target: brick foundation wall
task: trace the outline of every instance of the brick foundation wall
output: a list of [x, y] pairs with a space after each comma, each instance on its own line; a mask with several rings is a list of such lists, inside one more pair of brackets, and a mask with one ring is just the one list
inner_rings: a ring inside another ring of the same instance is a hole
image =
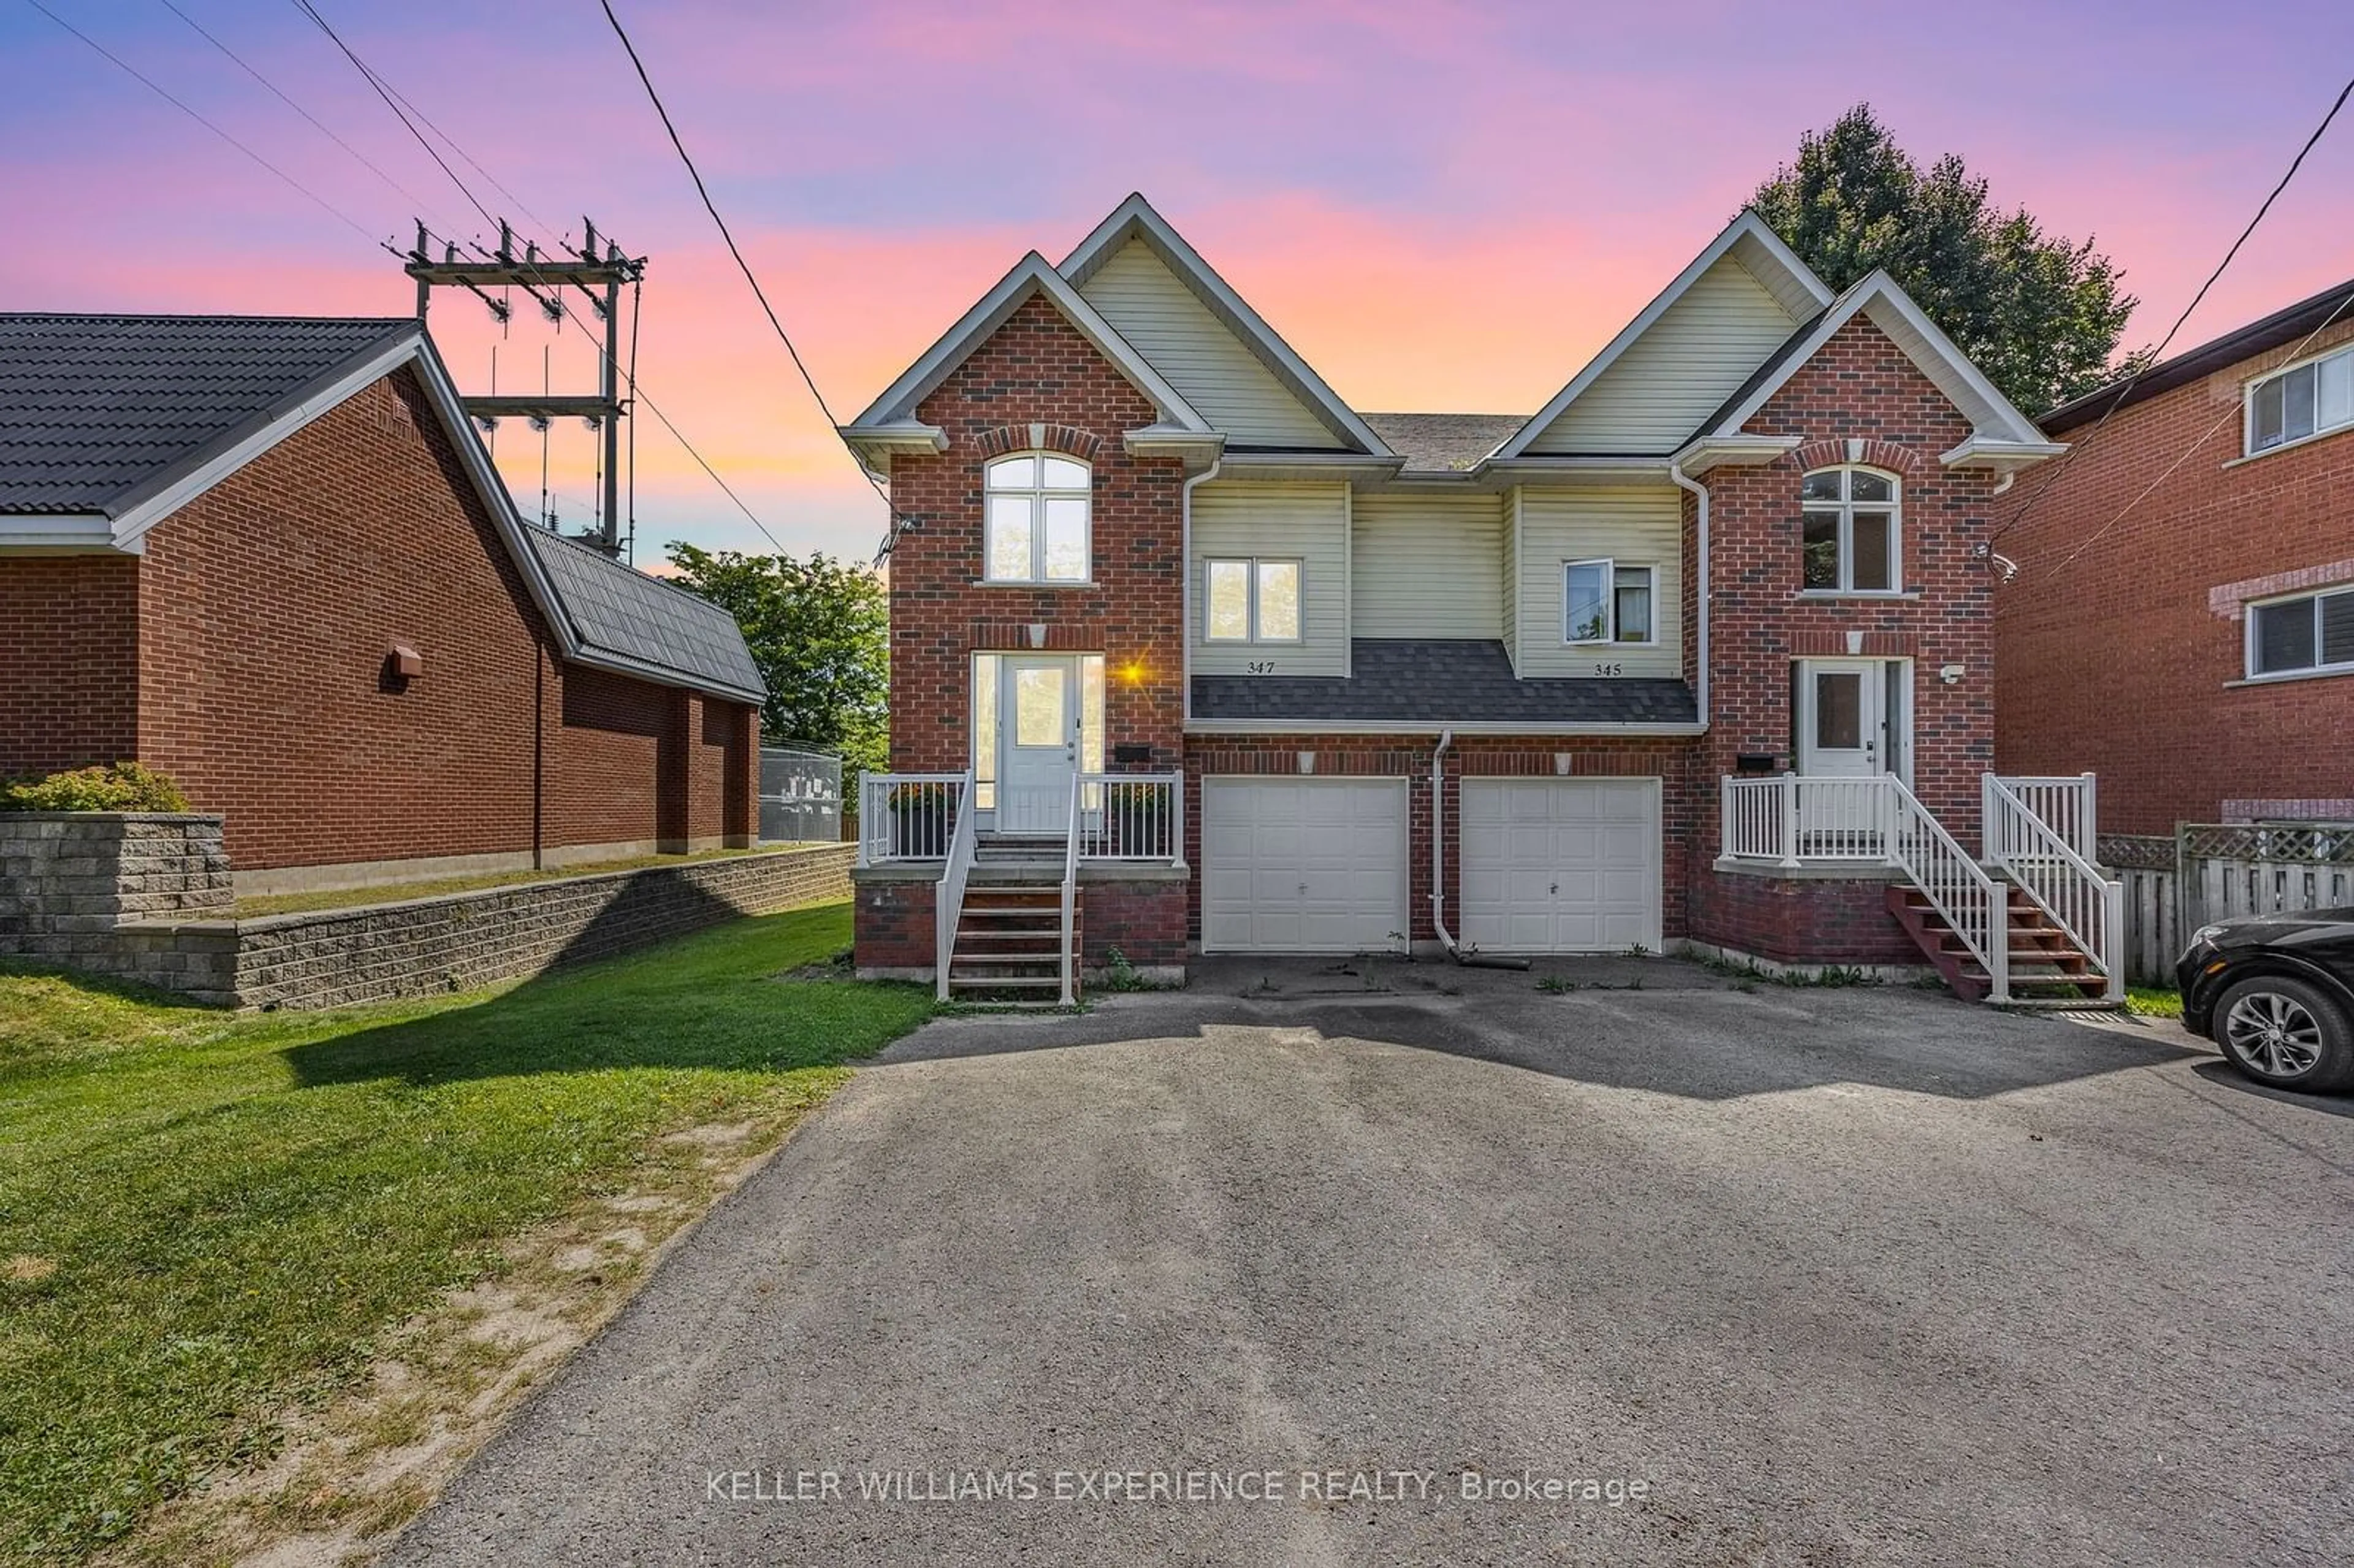
[[1108, 967], [1113, 948], [1135, 969], [1182, 969], [1187, 961], [1189, 917], [1189, 884], [1178, 880], [1126, 882], [1113, 881], [1085, 883], [1080, 886], [1081, 967], [1094, 971]]
[[1755, 957], [1793, 964], [1836, 964], [1918, 967], [1926, 963], [1922, 953], [1885, 906], [1886, 881], [1850, 879], [1787, 879], [1704, 871], [1696, 875], [1691, 887], [1691, 936], [1696, 939]]
[[[962, 771], [970, 765], [970, 655], [977, 651], [1030, 652], [1029, 627], [1045, 627], [1044, 652], [1100, 652], [1107, 659], [1107, 748], [1124, 743], [1150, 746], [1156, 767], [1174, 768], [1182, 750], [1182, 464], [1174, 458], [1131, 458], [1122, 446], [1122, 432], [1155, 422], [1157, 410], [1042, 297], [1021, 307], [919, 406], [919, 418], [949, 433], [946, 453], [893, 458], [891, 493], [894, 509], [913, 522], [900, 534], [891, 561], [891, 741], [895, 771]], [[982, 575], [982, 466], [989, 458], [1036, 445], [1085, 460], [1091, 466], [1091, 587], [978, 587]]]
[[[1995, 476], [1984, 471], [1944, 468], [1937, 457], [1970, 435], [1970, 424], [1878, 327], [1861, 315], [1842, 327], [1743, 428], [1750, 433], [1802, 437], [1805, 444], [1773, 463], [1710, 471], [1712, 552], [1712, 727], [1705, 745], [1707, 776], [1733, 772], [1739, 754], [1774, 753], [1780, 767], [1792, 762], [1792, 662], [1806, 657], [1910, 657], [1914, 791], [1959, 841], [1976, 841], [1980, 775], [1994, 764], [1993, 569], [1977, 552], [1992, 535]], [[1801, 479], [1806, 471], [1845, 463], [1850, 440], [1864, 441], [1861, 461], [1900, 477], [1902, 585], [1917, 599], [1803, 597]], [[1958, 683], [1944, 685], [1937, 673], [1947, 663], [1962, 667]]]
[[136, 655], [139, 630], [138, 562], [112, 555], [53, 557], [0, 557], [0, 778], [43, 773], [133, 758], [137, 749]]
[[856, 886], [854, 919], [855, 965], [860, 971], [931, 970], [935, 965], [937, 884], [932, 880], [863, 882]]
[[[2008, 529], [1998, 546], [2020, 569], [1996, 595], [1997, 759], [2006, 773], [2098, 773], [2100, 826], [2122, 833], [2167, 833], [2180, 821], [2221, 821], [2224, 801], [2342, 800], [2354, 795], [2354, 769], [2343, 738], [2354, 730], [2354, 676], [2245, 685], [2243, 599], [2354, 580], [2354, 430], [2242, 461], [2243, 384], [2288, 362], [2298, 347], [2290, 344], [2116, 411], [2094, 437], [2089, 423], [2054, 435], [2078, 448], [2065, 460], [2029, 471], [2001, 504]], [[2354, 341], [2354, 320], [2324, 330], [2304, 355]]]

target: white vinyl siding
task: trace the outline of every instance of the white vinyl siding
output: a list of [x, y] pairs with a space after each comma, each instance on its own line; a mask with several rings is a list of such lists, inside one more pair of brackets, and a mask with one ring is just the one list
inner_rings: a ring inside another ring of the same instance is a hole
[[[1681, 493], [1671, 485], [1541, 489], [1524, 487], [1522, 491], [1518, 669], [1522, 677], [1594, 676], [1597, 663], [1617, 664], [1623, 676], [1674, 677], [1681, 673]], [[1656, 567], [1651, 609], [1656, 646], [1571, 644], [1565, 641], [1565, 563], [1608, 558], [1621, 567]]]
[[1728, 253], [1712, 266], [1528, 446], [1529, 453], [1666, 453], [1679, 448], [1797, 328], [1797, 323], [1735, 258]]
[[[1193, 644], [1192, 669], [1200, 674], [1246, 674], [1254, 663], [1276, 665], [1272, 673], [1337, 676], [1348, 673], [1348, 493], [1342, 482], [1212, 482], [1196, 488], [1193, 503], [1192, 614], [1188, 633]], [[1204, 563], [1210, 560], [1278, 559], [1300, 563], [1302, 582], [1300, 639], [1278, 644], [1204, 641]]]
[[1340, 450], [1342, 443], [1142, 240], [1132, 240], [1111, 257], [1080, 287], [1079, 292], [1211, 425], [1238, 445]]
[[1503, 636], [1502, 546], [1509, 497], [1491, 493], [1399, 491], [1357, 494], [1354, 503], [1354, 635], [1361, 638], [1497, 640]]
[[1501, 551], [1501, 594], [1500, 604], [1502, 639], [1508, 657], [1518, 666], [1518, 558], [1520, 548], [1519, 490], [1515, 490], [1503, 496]]

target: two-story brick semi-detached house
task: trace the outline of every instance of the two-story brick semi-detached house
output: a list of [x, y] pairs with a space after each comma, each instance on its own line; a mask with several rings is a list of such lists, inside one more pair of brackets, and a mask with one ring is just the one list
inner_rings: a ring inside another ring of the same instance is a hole
[[520, 518], [419, 320], [0, 314], [0, 778], [133, 759], [171, 773], [199, 811], [219, 815], [239, 892], [364, 885], [449, 873], [523, 869], [754, 842], [761, 680], [735, 621], [720, 609]]
[[[1191, 952], [1341, 953], [1413, 948], [1495, 955], [1702, 948], [1789, 966], [1918, 966], [1927, 955], [1966, 991], [2062, 975], [2098, 991], [2100, 885], [2076, 852], [2078, 797], [2065, 786], [1988, 783], [1994, 731], [1988, 533], [1996, 495], [2055, 450], [1884, 275], [1835, 295], [1754, 216], [1740, 217], [1532, 418], [1356, 413], [1140, 197], [1130, 198], [1057, 266], [1029, 254], [843, 433], [891, 492], [892, 774], [865, 782], [856, 959], [864, 971], [1067, 991], [1073, 968], [1179, 971]], [[2020, 848], [2056, 845], [2032, 896], [2004, 874]], [[2004, 816], [2002, 846], [1979, 843], [1985, 801]]]

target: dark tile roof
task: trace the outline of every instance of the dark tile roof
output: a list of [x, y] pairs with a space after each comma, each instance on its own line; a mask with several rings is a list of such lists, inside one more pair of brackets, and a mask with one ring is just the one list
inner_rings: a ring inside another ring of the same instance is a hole
[[119, 514], [270, 421], [353, 365], [420, 328], [413, 318], [296, 318], [77, 315], [0, 313], [0, 513]]
[[2354, 280], [2348, 281], [2150, 367], [2137, 378], [2123, 377], [2041, 415], [2035, 422], [2047, 434], [2055, 435], [2104, 417], [2112, 408], [2127, 406], [2212, 374], [2242, 361], [2297, 341], [2335, 321], [2354, 320]]
[[1368, 413], [1359, 416], [1392, 450], [1406, 460], [1405, 471], [1458, 471], [1469, 469], [1526, 423], [1526, 416], [1479, 414]]
[[1358, 640], [1354, 642], [1352, 677], [1196, 675], [1192, 681], [1194, 718], [1267, 721], [1423, 723], [1435, 727], [1456, 724], [1524, 723], [1536, 725], [1695, 722], [1697, 704], [1688, 684], [1674, 679], [1516, 678], [1500, 641]]
[[1688, 440], [1709, 435], [1761, 386], [1776, 375], [1807, 338], [1819, 324], [1830, 307], [1827, 307], [1799, 324], [1707, 418], [1699, 425]]
[[587, 652], [646, 670], [649, 673], [684, 678], [690, 684], [758, 702], [766, 688], [735, 619], [716, 605], [606, 556], [601, 552], [546, 529], [525, 525], [523, 535], [554, 590], [560, 608]]

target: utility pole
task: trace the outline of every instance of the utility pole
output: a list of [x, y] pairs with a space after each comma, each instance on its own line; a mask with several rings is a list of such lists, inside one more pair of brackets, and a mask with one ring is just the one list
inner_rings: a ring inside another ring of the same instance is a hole
[[609, 237], [600, 254], [595, 224], [584, 217], [584, 239], [578, 250], [542, 257], [532, 241], [519, 258], [514, 251], [511, 225], [502, 220], [498, 247], [493, 252], [472, 247], [482, 260], [461, 258], [457, 242], [445, 240], [441, 258], [431, 256], [432, 235], [419, 219], [415, 248], [406, 260], [404, 270], [417, 282], [417, 316], [427, 319], [434, 288], [458, 287], [476, 295], [503, 324], [510, 318], [511, 304], [487, 291], [494, 288], [520, 288], [535, 302], [550, 323], [560, 323], [566, 313], [562, 291], [577, 287], [604, 326], [604, 342], [596, 395], [461, 395], [469, 415], [491, 426], [503, 417], [527, 418], [542, 428], [558, 418], [579, 418], [602, 434], [602, 487], [593, 543], [610, 556], [618, 556], [622, 547], [620, 509], [620, 421], [631, 412], [631, 400], [620, 396], [619, 309], [620, 288], [641, 281], [647, 259], [627, 257]]

